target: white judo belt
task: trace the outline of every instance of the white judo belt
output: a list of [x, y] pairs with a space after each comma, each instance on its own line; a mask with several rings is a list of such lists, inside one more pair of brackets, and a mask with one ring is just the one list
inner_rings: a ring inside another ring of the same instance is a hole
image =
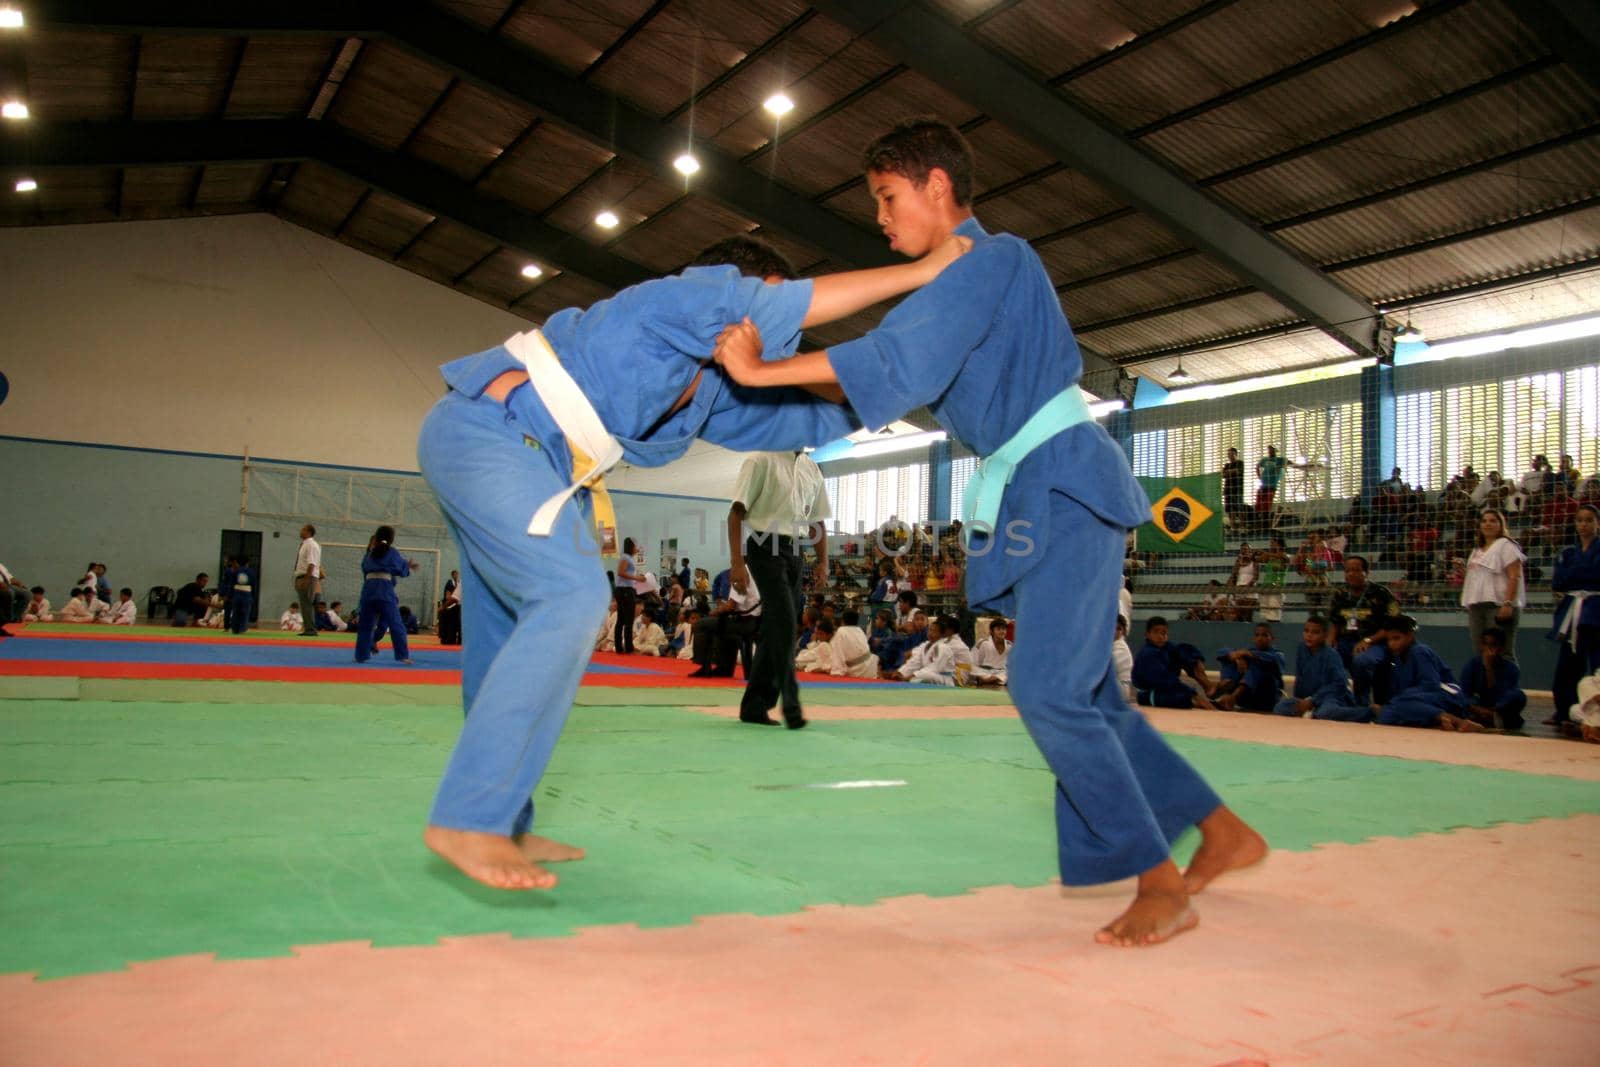
[[1574, 652], [1578, 651], [1579, 623], [1585, 600], [1590, 597], [1600, 597], [1600, 591], [1584, 590], [1570, 590], [1565, 595], [1572, 600], [1569, 609], [1558, 631], [1558, 640], [1565, 639]]
[[563, 366], [541, 332], [536, 329], [513, 336], [503, 346], [527, 368], [532, 386], [561, 431], [574, 455], [574, 469], [571, 483], [559, 493], [545, 501], [532, 516], [527, 532], [534, 536], [549, 536], [559, 511], [580, 489], [597, 482], [622, 459], [623, 451], [619, 442], [609, 433], [587, 397]]

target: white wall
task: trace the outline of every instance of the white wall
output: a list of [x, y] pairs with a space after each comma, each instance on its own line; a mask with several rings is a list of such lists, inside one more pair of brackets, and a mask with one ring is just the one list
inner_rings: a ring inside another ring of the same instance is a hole
[[274, 217], [255, 214], [213, 218], [0, 230], [0, 370], [10, 379], [11, 393], [0, 409], [0, 433], [25, 437], [271, 458], [414, 471], [416, 430], [423, 415], [444, 390], [437, 365], [496, 343], [529, 325], [527, 321]]

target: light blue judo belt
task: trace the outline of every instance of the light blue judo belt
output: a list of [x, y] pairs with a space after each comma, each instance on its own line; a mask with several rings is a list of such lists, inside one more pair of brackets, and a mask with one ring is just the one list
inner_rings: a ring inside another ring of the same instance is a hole
[[992, 537], [996, 529], [1002, 498], [1015, 473], [1017, 466], [1035, 449], [1068, 428], [1091, 420], [1092, 415], [1080, 389], [1075, 383], [1063, 390], [1041, 408], [1006, 442], [990, 456], [982, 459], [967, 485], [963, 502], [963, 537], [970, 540], [969, 530], [977, 526]]

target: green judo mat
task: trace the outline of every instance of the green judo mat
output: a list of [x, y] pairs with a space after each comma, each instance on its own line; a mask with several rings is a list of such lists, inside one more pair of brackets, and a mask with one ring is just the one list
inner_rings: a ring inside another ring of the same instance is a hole
[[[1040, 886], [1054, 875], [1052, 780], [1020, 723], [1013, 719], [831, 721], [798, 733], [742, 727], [727, 719], [654, 705], [577, 707], [538, 795], [540, 832], [586, 846], [589, 859], [557, 866], [562, 883], [550, 892], [506, 893], [478, 887], [426, 852], [419, 837], [437, 778], [459, 726], [459, 711], [410, 685], [383, 701], [367, 700], [378, 687], [303, 687], [340, 692], [341, 703], [190, 703], [94, 699], [89, 680], [81, 697], [0, 700], [0, 973], [33, 972], [49, 977], [117, 969], [129, 962], [210, 951], [226, 958], [286, 955], [293, 946], [355, 939], [386, 945], [431, 943], [439, 937], [497, 932], [539, 938], [604, 924], [674, 925], [720, 913], [788, 914], [814, 903], [864, 904], [902, 894], [948, 895], [987, 885]], [[1279, 850], [1600, 811], [1600, 784], [1469, 767], [1177, 736], [1171, 740]], [[205, 700], [209, 683], [166, 683], [166, 692]]]

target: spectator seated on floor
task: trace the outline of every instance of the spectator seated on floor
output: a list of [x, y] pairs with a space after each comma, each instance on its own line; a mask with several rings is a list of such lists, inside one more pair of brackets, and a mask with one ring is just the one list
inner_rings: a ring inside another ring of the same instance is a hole
[[401, 620], [407, 634], [414, 635], [420, 633], [420, 621], [408, 606], [401, 605], [399, 609]]
[[133, 598], [133, 592], [131, 588], [124, 587], [120, 592], [118, 601], [105, 618], [106, 622], [116, 625], [133, 625], [137, 618], [137, 608]]
[[[1135, 655], [1131, 680], [1140, 703], [1159, 707], [1216, 709], [1210, 698], [1215, 687], [1206, 674], [1203, 654], [1193, 645], [1169, 642], [1167, 619], [1153, 615], [1146, 623], [1146, 642]], [[1182, 679], [1186, 673], [1200, 686], [1198, 692], [1185, 684]]]
[[811, 643], [820, 611], [813, 607], [807, 607], [802, 610], [798, 637], [796, 643], [797, 654], [805, 650]]
[[614, 598], [610, 603], [607, 616], [596, 639], [595, 652], [609, 652], [614, 651], [614, 636], [618, 607]]
[[71, 595], [59, 612], [58, 621], [74, 623], [91, 623], [95, 621], [96, 616], [87, 606], [84, 589], [76, 587], [71, 590]]
[[1467, 661], [1462, 668], [1460, 684], [1467, 702], [1467, 717], [1486, 727], [1499, 727], [1508, 731], [1520, 730], [1523, 725], [1523, 713], [1527, 703], [1526, 695], [1519, 687], [1520, 669], [1517, 663], [1504, 659], [1505, 633], [1497, 627], [1486, 628], [1480, 638], [1480, 654]]
[[1134, 657], [1126, 639], [1129, 627], [1129, 621], [1125, 615], [1119, 614], [1116, 621], [1112, 649], [1113, 669], [1118, 686], [1123, 696], [1130, 704], [1137, 703], [1138, 698], [1132, 684], [1132, 673]]
[[298, 632], [304, 630], [303, 619], [298, 604], [291, 604], [280, 616], [280, 630]]
[[203, 628], [222, 629], [227, 619], [228, 601], [219, 589], [211, 591], [208, 597], [206, 611], [198, 621], [198, 625]]
[[25, 607], [22, 617], [23, 622], [50, 622], [54, 618], [50, 602], [45, 595], [45, 589], [40, 586], [33, 586], [30, 592], [31, 599]]
[[1482, 731], [1484, 727], [1466, 716], [1467, 700], [1452, 673], [1432, 648], [1416, 640], [1416, 619], [1401, 614], [1385, 621], [1384, 635], [1393, 663], [1391, 679], [1392, 695], [1384, 705], [1371, 705], [1376, 721], [1384, 725], [1422, 727], [1467, 732]]
[[662, 656], [669, 642], [662, 628], [652, 615], [647, 604], [642, 600], [635, 603], [635, 619], [633, 625], [633, 642], [635, 651], [640, 654], [651, 656]]
[[1576, 689], [1577, 703], [1572, 705], [1569, 713], [1573, 722], [1577, 724], [1582, 740], [1591, 743], [1600, 743], [1600, 670], [1580, 680]]
[[1349, 674], [1339, 654], [1328, 642], [1331, 630], [1328, 620], [1312, 615], [1303, 625], [1301, 645], [1297, 649], [1293, 695], [1278, 702], [1273, 711], [1279, 715], [1342, 721], [1370, 722], [1371, 713], [1368, 707], [1355, 701], [1351, 693]]
[[112, 607], [103, 600], [98, 597], [96, 588], [86, 586], [83, 591], [85, 600], [85, 607], [90, 614], [92, 622], [103, 622], [110, 613]]
[[318, 631], [327, 632], [337, 632], [341, 629], [342, 619], [336, 621], [327, 603], [317, 599], [314, 603], [315, 617], [315, 626]]
[[665, 655], [669, 655], [681, 660], [693, 659], [693, 625], [703, 616], [698, 610], [692, 608], [681, 613], [673, 635], [669, 641]]
[[831, 644], [837, 628], [831, 619], [821, 618], [814, 622], [808, 644], [796, 654], [795, 668], [796, 672], [831, 673], [833, 665], [833, 651]]
[[974, 647], [971, 654], [971, 667], [968, 673], [969, 684], [976, 687], [1004, 687], [1007, 683], [1007, 666], [1009, 646], [1006, 636], [1007, 621], [1001, 616], [993, 616], [988, 622], [985, 635]]
[[[328, 605], [327, 620], [331, 625], [331, 629], [335, 632], [346, 632], [350, 627], [342, 612], [342, 602], [336, 601]], [[453, 605], [459, 607], [460, 590], [459, 586], [444, 597], [442, 605], [446, 607]], [[319, 630], [321, 627], [321, 620], [319, 616]]]
[[209, 607], [211, 598], [206, 586], [209, 576], [204, 573], [196, 574], [195, 580], [182, 586], [175, 596], [172, 607], [172, 625], [176, 627], [188, 627], [204, 616]]
[[1267, 623], [1255, 625], [1252, 647], [1241, 649], [1224, 649], [1219, 652], [1219, 682], [1212, 698], [1219, 709], [1259, 712], [1271, 712], [1282, 696], [1284, 657], [1275, 647], [1273, 631]]
[[860, 616], [858, 610], [846, 608], [842, 613], [840, 625], [836, 627], [831, 642], [831, 659], [830, 674], [843, 677], [874, 678], [878, 677], [878, 662], [876, 654], [870, 648], [867, 635], [859, 626]]
[[869, 646], [875, 656], [881, 655], [885, 644], [894, 637], [893, 613], [886, 609], [880, 609], [874, 614], [872, 628], [867, 634]]
[[920, 684], [956, 686], [958, 674], [970, 672], [970, 650], [959, 634], [959, 622], [954, 616], [944, 615], [928, 622], [926, 641], [912, 649], [900, 667], [889, 675], [900, 680]]
[[885, 642], [879, 652], [880, 670], [892, 672], [898, 670], [912, 650], [928, 640], [928, 618], [918, 607], [917, 593], [908, 589], [898, 594], [894, 619], [895, 634]]

